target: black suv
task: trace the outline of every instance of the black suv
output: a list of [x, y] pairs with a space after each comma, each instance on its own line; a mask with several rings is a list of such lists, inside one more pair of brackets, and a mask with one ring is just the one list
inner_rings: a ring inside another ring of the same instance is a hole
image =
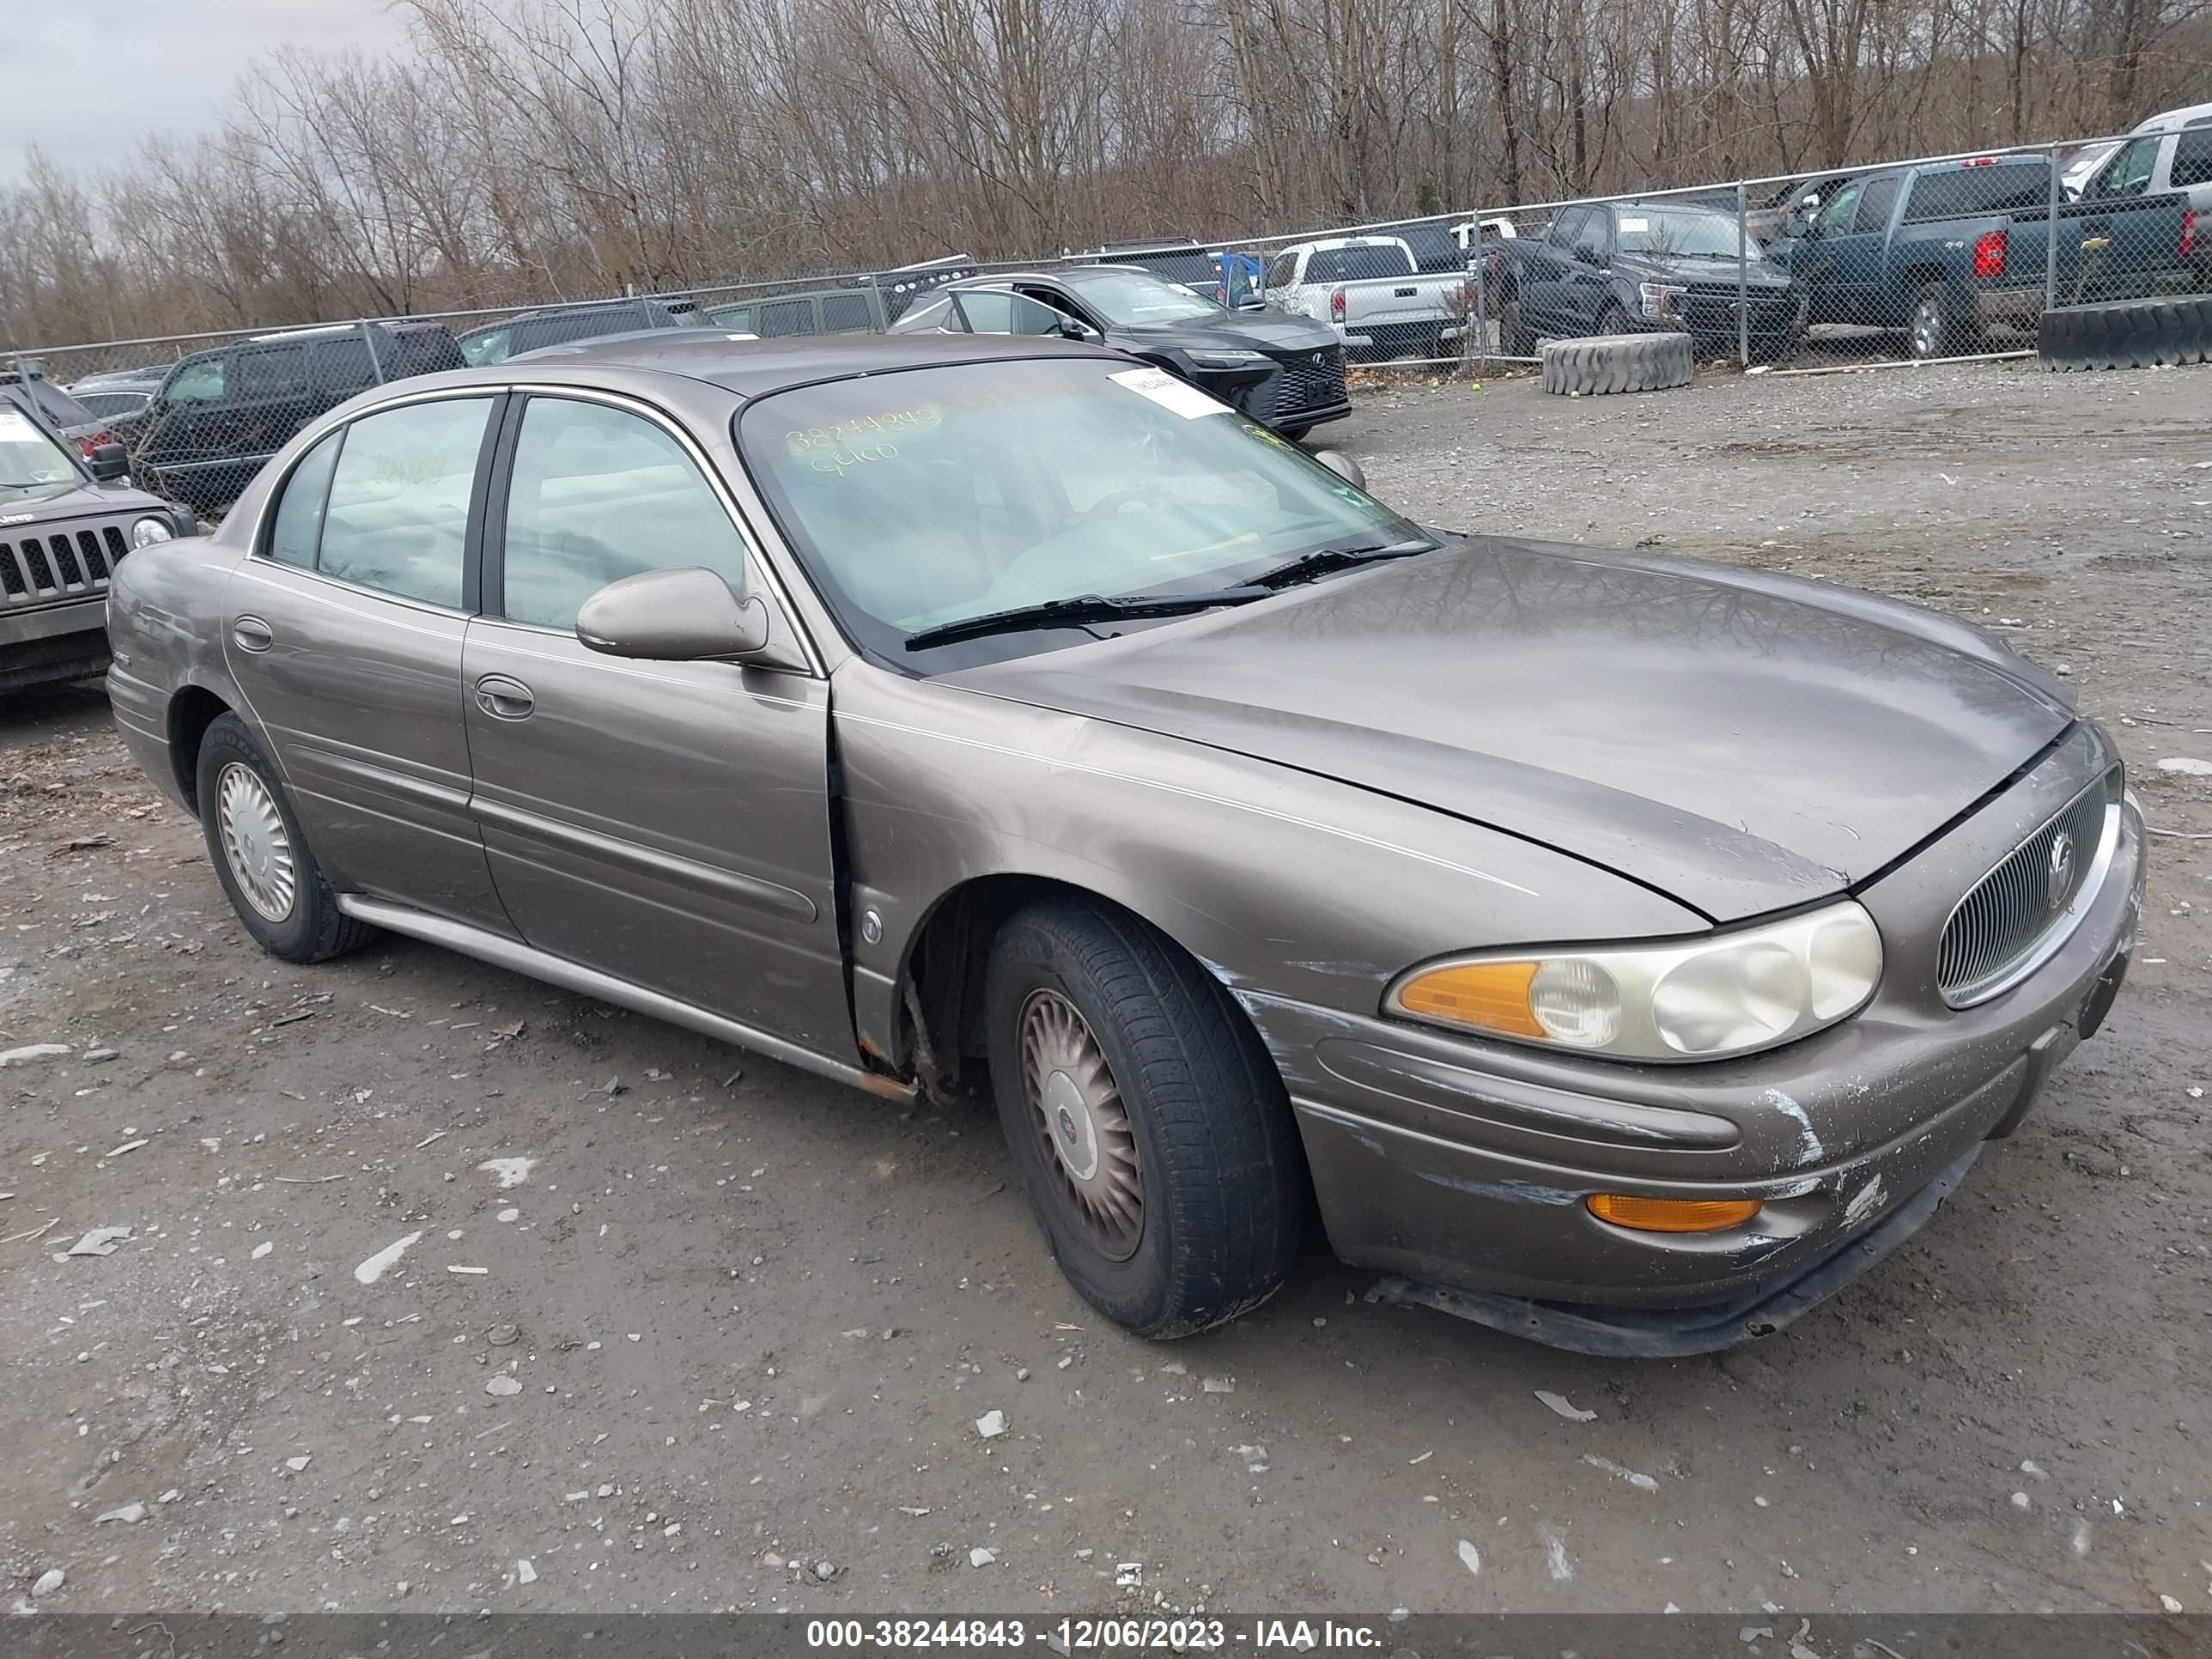
[[0, 691], [95, 673], [106, 663], [106, 592], [113, 567], [136, 548], [196, 532], [189, 514], [122, 481], [128, 463], [122, 447], [111, 444], [96, 448], [88, 460], [51, 424], [31, 389], [21, 384], [0, 384]]
[[109, 434], [129, 452], [131, 473], [139, 483], [211, 518], [227, 509], [269, 458], [312, 419], [375, 384], [466, 366], [451, 331], [435, 323], [334, 325], [256, 337], [183, 358], [171, 369], [144, 410], [110, 422]]
[[467, 366], [494, 366], [532, 350], [613, 334], [656, 329], [696, 327], [702, 320], [694, 301], [640, 299], [541, 309], [521, 313], [501, 322], [472, 329], [459, 337], [458, 348]]

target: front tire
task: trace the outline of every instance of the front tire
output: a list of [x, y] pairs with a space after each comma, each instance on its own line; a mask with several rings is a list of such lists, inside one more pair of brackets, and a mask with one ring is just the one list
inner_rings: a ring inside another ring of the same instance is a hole
[[1087, 900], [1054, 898], [1029, 906], [1005, 923], [994, 943], [985, 984], [990, 1072], [1000, 1115], [1033, 1210], [1066, 1277], [1090, 1304], [1141, 1337], [1175, 1338], [1221, 1324], [1262, 1304], [1284, 1284], [1295, 1256], [1304, 1206], [1304, 1179], [1290, 1109], [1278, 1073], [1222, 987], [1142, 921]]
[[374, 936], [374, 927], [343, 915], [303, 835], [284, 787], [250, 732], [234, 714], [225, 713], [209, 724], [198, 756], [196, 793], [210, 862], [240, 920], [261, 948], [281, 959], [299, 963], [320, 963], [358, 948]]

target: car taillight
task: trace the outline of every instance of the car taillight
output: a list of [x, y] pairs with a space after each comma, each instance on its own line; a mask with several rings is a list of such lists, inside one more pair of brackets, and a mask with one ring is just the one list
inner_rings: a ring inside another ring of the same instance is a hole
[[1986, 233], [1978, 240], [1974, 246], [1972, 269], [1974, 276], [1979, 280], [2002, 276], [2006, 266], [2008, 243], [2007, 232], [2001, 228]]
[[2193, 209], [2185, 208], [2183, 214], [2181, 232], [2179, 248], [2179, 255], [2184, 258], [2193, 257], [2196, 252], [2197, 236], [2197, 214]]
[[[115, 441], [111, 434], [105, 430], [80, 440], [80, 451], [84, 459], [89, 461], [95, 448]], [[2185, 252], [2187, 245], [2185, 241]]]
[[1341, 322], [1346, 315], [1346, 292], [1340, 288], [1332, 291], [1329, 304], [1332, 320]]

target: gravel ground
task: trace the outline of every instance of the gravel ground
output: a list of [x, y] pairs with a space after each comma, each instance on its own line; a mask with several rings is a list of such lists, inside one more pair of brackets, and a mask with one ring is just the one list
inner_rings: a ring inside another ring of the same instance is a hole
[[[307, 971], [261, 957], [230, 920], [193, 825], [125, 763], [96, 692], [79, 688], [0, 705], [1, 993], [5, 1045], [70, 1044], [0, 1079], [0, 1580], [9, 1601], [62, 1568], [41, 1608], [959, 1611], [1293, 1607], [1311, 1610], [2131, 1609], [2212, 1604], [2207, 1061], [2209, 842], [2159, 840], [2139, 965], [2112, 1021], [1929, 1228], [1881, 1269], [1771, 1342], [1716, 1358], [1629, 1364], [1553, 1354], [1431, 1314], [1361, 1302], [1370, 1280], [1313, 1248], [1287, 1293], [1237, 1327], [1167, 1347], [1108, 1329], [1064, 1287], [1037, 1240], [988, 1116], [897, 1109], [679, 1031], [403, 941]], [[2212, 782], [2154, 763], [2212, 755], [2204, 669], [2212, 475], [2212, 369], [2060, 378], [1986, 365], [1802, 380], [1715, 374], [1680, 393], [1570, 403], [1519, 381], [1374, 389], [1335, 433], [1389, 499], [1440, 520], [1577, 540], [1648, 544], [1873, 586], [2014, 630], [2117, 730], [2154, 825], [2212, 833]], [[101, 1226], [131, 1230], [111, 1255], [58, 1255]], [[409, 1248], [372, 1284], [361, 1266], [404, 1239]], [[1566, 1420], [1536, 1390], [1596, 1413]]]

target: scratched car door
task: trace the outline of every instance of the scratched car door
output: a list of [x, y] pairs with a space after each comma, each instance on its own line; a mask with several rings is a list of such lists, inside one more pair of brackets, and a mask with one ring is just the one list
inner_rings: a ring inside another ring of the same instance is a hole
[[498, 890], [516, 927], [532, 945], [824, 1053], [849, 1049], [852, 1039], [837, 928], [827, 793], [827, 683], [815, 674], [724, 663], [618, 659], [586, 648], [574, 633], [577, 608], [604, 584], [654, 568], [703, 566], [761, 587], [760, 565], [696, 449], [657, 412], [628, 402], [532, 393], [511, 428], [486, 527], [483, 613], [470, 623], [463, 671], [476, 812]]

